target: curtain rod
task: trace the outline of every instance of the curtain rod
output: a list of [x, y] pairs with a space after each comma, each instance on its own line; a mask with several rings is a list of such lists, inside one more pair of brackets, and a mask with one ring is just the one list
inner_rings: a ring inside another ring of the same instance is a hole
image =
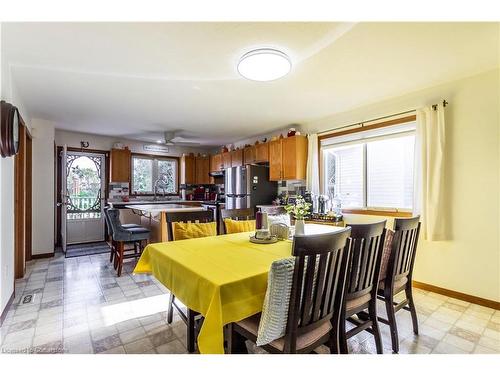
[[[411, 113], [416, 112], [416, 109], [412, 109], [414, 110], [410, 110], [398, 113], [380, 117], [374, 119], [366, 120], [361, 122], [357, 122], [352, 124], [346, 125], [339, 127], [333, 128], [319, 132], [318, 133], [318, 134], [322, 134], [342, 129], [347, 128], [358, 125], [364, 126], [365, 121], [366, 122], [371, 122], [380, 120], [397, 116]], [[442, 104], [444, 108], [445, 107], [449, 104], [446, 100], [443, 100]], [[438, 104], [434, 104], [431, 106], [433, 110], [437, 110], [437, 108]]]

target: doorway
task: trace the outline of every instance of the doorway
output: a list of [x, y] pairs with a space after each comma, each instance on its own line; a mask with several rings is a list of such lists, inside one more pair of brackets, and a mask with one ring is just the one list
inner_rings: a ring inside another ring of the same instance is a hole
[[15, 240], [15, 254], [14, 258], [15, 270], [15, 278], [20, 278], [24, 277], [26, 266], [26, 261], [32, 260], [32, 137], [21, 118], [21, 123], [19, 135], [19, 150], [15, 157], [15, 168], [14, 172], [15, 184], [14, 202]]
[[105, 153], [92, 153], [81, 151], [67, 151], [62, 164], [63, 169], [62, 173], [63, 183], [66, 189], [65, 195], [66, 213], [62, 219], [62, 225], [66, 225], [66, 245], [104, 241], [105, 237], [105, 223], [103, 213], [103, 206], [105, 194]]

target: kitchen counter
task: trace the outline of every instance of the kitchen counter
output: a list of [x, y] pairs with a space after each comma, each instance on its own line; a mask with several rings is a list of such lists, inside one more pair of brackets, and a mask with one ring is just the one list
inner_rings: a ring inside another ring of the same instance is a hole
[[155, 201], [151, 200], [134, 200], [127, 202], [120, 201], [112, 202], [108, 202], [113, 208], [117, 208], [119, 209], [126, 208], [126, 206], [145, 205], [160, 205], [183, 204], [200, 204], [204, 201], [184, 200], [180, 200], [159, 200]]
[[206, 210], [200, 206], [196, 206], [181, 204], [177, 204], [171, 203], [173, 204], [150, 204], [130, 205], [126, 205], [124, 208], [143, 211], [143, 212], [155, 214], [162, 212], [168, 213], [171, 212], [188, 212], [201, 211]]
[[148, 204], [127, 204], [127, 202], [119, 207], [115, 208], [122, 208], [131, 210], [131, 212], [139, 217], [141, 226], [148, 228], [151, 232], [149, 242], [152, 243], [164, 242], [168, 241], [167, 220], [167, 214], [174, 212], [190, 212], [203, 211], [206, 209], [201, 206], [200, 202], [190, 201], [185, 201], [182, 203], [190, 202], [194, 202], [195, 205], [191, 204], [164, 203], [160, 203], [155, 203], [148, 202]]

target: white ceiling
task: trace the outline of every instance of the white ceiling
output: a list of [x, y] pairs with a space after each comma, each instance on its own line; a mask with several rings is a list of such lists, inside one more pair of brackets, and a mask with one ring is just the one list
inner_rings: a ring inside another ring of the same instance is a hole
[[[165, 130], [183, 130], [183, 135], [206, 145], [219, 145], [286, 126], [292, 123], [302, 124], [355, 107], [498, 67], [498, 23], [276, 23], [11, 23], [2, 25], [2, 60], [9, 67], [12, 82], [31, 116], [56, 122], [60, 129], [154, 141], [160, 135], [149, 133]], [[239, 57], [253, 47], [271, 47], [281, 49], [291, 57], [293, 65], [291, 74], [274, 82], [252, 82], [239, 76], [235, 68]]]

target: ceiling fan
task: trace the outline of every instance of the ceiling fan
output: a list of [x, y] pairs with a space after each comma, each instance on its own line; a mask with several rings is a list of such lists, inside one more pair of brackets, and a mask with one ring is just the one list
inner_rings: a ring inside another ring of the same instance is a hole
[[176, 131], [165, 131], [163, 134], [163, 139], [159, 140], [157, 140], [157, 143], [162, 144], [164, 144], [168, 146], [192, 146], [199, 145], [200, 143], [187, 140], [185, 137], [179, 136], [178, 136]]

